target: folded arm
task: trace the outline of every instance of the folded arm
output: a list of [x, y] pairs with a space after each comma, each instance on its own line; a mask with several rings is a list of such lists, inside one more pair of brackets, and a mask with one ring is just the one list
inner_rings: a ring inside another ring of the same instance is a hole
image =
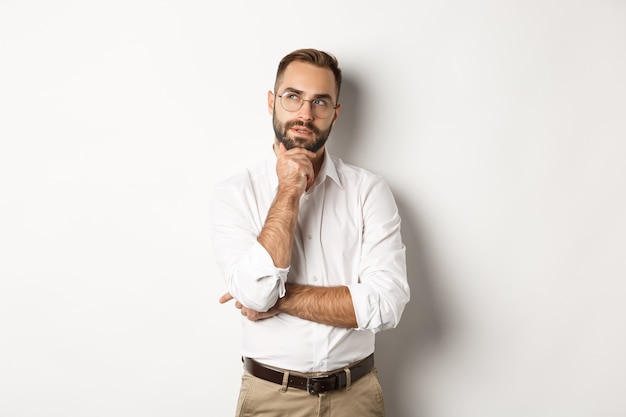
[[[262, 202], [251, 177], [243, 181], [231, 183], [217, 190], [213, 201], [212, 214], [214, 243], [217, 261], [226, 279], [229, 293], [240, 303], [247, 308], [259, 312], [268, 312], [285, 293], [285, 284], [291, 261], [291, 256], [299, 208], [300, 197], [305, 190], [315, 180], [311, 160], [316, 154], [303, 149], [294, 149], [286, 151], [282, 145], [277, 151], [276, 172], [280, 183], [272, 201]], [[262, 213], [263, 207], [269, 207], [266, 215]]]

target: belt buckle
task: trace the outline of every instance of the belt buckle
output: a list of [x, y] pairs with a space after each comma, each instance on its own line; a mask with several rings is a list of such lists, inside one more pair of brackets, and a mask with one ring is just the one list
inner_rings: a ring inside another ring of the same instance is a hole
[[308, 394], [313, 395], [318, 394], [323, 391], [318, 391], [319, 387], [315, 387], [314, 384], [319, 383], [323, 383], [327, 376], [319, 376], [317, 377], [307, 377], [306, 382], [306, 389]]

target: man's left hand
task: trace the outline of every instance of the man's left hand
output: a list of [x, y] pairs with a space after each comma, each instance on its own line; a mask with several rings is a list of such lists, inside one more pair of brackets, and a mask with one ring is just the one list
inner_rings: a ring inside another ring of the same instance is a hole
[[[259, 312], [251, 309], [247, 307], [242, 304], [237, 300], [235, 300], [235, 307], [240, 310], [241, 314], [249, 319], [249, 320], [254, 321], [265, 319], [274, 316], [280, 312], [278, 310], [275, 306], [266, 312]], [[234, 300], [234, 297], [228, 292], [220, 297], [219, 302], [222, 304], [226, 303], [231, 300]]]

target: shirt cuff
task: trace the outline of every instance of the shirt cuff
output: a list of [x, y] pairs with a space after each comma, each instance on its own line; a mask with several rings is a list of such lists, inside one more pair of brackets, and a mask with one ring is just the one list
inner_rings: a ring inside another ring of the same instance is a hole
[[379, 312], [379, 298], [378, 294], [374, 292], [366, 284], [360, 283], [359, 284], [347, 285], [352, 298], [357, 324], [359, 330], [370, 330], [376, 333], [382, 329], [383, 325]]
[[280, 268], [275, 266], [270, 255], [264, 247], [260, 243], [256, 242], [251, 251], [250, 255], [251, 263], [254, 264], [268, 266], [263, 268], [266, 271], [265, 278], [272, 275], [278, 279], [278, 294], [279, 298], [284, 297], [286, 293], [285, 284], [287, 280], [290, 267], [284, 268]]

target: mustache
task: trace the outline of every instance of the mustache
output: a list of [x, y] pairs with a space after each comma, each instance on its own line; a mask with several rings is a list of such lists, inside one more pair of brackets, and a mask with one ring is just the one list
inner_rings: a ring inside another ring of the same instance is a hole
[[298, 120], [295, 121], [285, 122], [285, 130], [291, 129], [292, 127], [296, 126], [300, 126], [306, 128], [315, 134], [319, 134], [319, 129], [311, 123]]

